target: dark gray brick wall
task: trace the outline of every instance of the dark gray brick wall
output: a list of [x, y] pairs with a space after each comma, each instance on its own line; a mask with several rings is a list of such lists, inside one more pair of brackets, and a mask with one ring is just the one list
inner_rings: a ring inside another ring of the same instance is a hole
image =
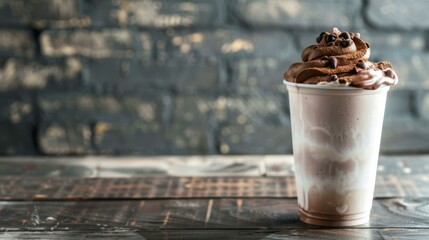
[[327, 0], [323, 1], [305, 0], [295, 1], [273, 0], [231, 0], [231, 17], [237, 19], [237, 21], [243, 22], [253, 27], [289, 27], [322, 28], [332, 28], [332, 26], [345, 27], [349, 28], [354, 26], [360, 14], [361, 1], [347, 0]]
[[224, 23], [226, 14], [225, 11], [224, 1], [179, 0], [175, 1], [167, 0], [159, 0], [155, 1], [145, 0], [109, 1], [88, 0], [88, 9], [87, 13], [91, 20], [91, 25], [101, 27], [111, 26], [115, 27], [122, 26], [133, 26], [153, 28], [180, 27], [200, 27], [217, 26]]
[[322, 1], [268, 0], [120, 0], [97, 1], [93, 0], [0, 0], [0, 133], [0, 155], [42, 155], [131, 154], [139, 155], [190, 154], [273, 154], [292, 153], [292, 144], [287, 92], [281, 81], [283, 73], [292, 62], [299, 61], [301, 50], [315, 41], [316, 35], [335, 26], [358, 32], [371, 43], [372, 60], [391, 60], [400, 77], [400, 84], [390, 91], [386, 112], [381, 151], [391, 154], [429, 153], [429, 26], [426, 16], [427, 1], [367, 0], [326, 0]]
[[75, 55], [79, 56], [97, 58], [132, 58], [134, 54], [132, 32], [128, 30], [120, 29], [108, 29], [104, 30], [72, 30], [46, 31], [41, 34], [40, 38], [40, 42], [43, 55], [50, 57], [54, 57], [71, 56]]
[[174, 91], [182, 93], [199, 93], [204, 92], [208, 94], [216, 94], [226, 88], [226, 69], [224, 65], [215, 59], [214, 61], [204, 60], [193, 63], [189, 63], [178, 61], [171, 61], [163, 63], [155, 63], [157, 62], [146, 63], [142, 60], [132, 60], [105, 59], [101, 60], [89, 60], [84, 63], [84, 70], [87, 74], [85, 84], [94, 88], [109, 91], [123, 93], [128, 93], [132, 92], [137, 93], [145, 90]]
[[33, 59], [22, 59], [11, 57], [0, 61], [0, 92], [20, 91], [39, 90], [39, 91], [69, 89], [82, 85], [81, 75], [82, 67], [81, 60], [76, 58], [54, 59], [41, 59], [37, 60]]
[[365, 14], [370, 24], [378, 28], [388, 28], [409, 30], [420, 29], [425, 29], [429, 28], [429, 23], [427, 20], [427, 4], [428, 4], [426, 0], [369, 0], [369, 1]]
[[1, 56], [10, 56], [17, 55], [15, 56], [33, 57], [35, 53], [36, 42], [33, 35], [30, 31], [26, 30], [4, 29], [0, 29], [0, 52]]
[[89, 26], [90, 20], [83, 12], [83, 0], [33, 0], [35, 1], [19, 0], [16, 1], [0, 0], [0, 24], [4, 26], [14, 26], [18, 27], [25, 26], [30, 26], [35, 28], [56, 27], [60, 28], [78, 26]]

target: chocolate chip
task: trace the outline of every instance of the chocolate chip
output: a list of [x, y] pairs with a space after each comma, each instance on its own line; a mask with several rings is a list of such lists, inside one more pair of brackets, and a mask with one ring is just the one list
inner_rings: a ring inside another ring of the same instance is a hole
[[340, 42], [340, 46], [344, 48], [348, 47], [352, 44], [352, 40], [348, 39], [349, 40], [343, 40]]
[[393, 79], [395, 78], [395, 74], [394, 73], [391, 69], [388, 69], [384, 71], [385, 76], [386, 76]]
[[336, 38], [337, 37], [331, 34], [330, 34], [325, 37], [325, 41], [328, 43], [331, 42], [335, 42]]
[[340, 84], [344, 84], [348, 82], [347, 81], [343, 79], [340, 79], [339, 82]]
[[356, 65], [358, 67], [362, 69], [367, 69], [365, 67], [365, 63], [361, 60], [359, 60]]
[[337, 81], [339, 79], [337, 75], [332, 75], [327, 78], [327, 82]]
[[316, 37], [316, 42], [319, 43], [320, 43], [320, 42], [323, 38], [325, 35], [330, 34], [326, 32], [321, 32], [317, 38]]
[[[337, 67], [338, 61], [334, 56], [326, 56], [326, 55], [322, 57], [321, 60], [328, 60], [330, 65], [331, 65], [332, 68], [335, 68]], [[334, 66], [335, 64], [335, 67]]]
[[335, 67], [336, 69], [338, 65], [338, 61], [337, 58], [333, 56], [330, 56], [326, 59], [329, 61], [331, 68], [335, 69]]
[[350, 34], [347, 32], [343, 32], [338, 36], [341, 38], [345, 39], [346, 40], [351, 38]]

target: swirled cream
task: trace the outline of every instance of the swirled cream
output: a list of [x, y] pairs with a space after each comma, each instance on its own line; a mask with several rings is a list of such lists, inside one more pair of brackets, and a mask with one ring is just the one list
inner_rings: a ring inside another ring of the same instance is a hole
[[355, 87], [372, 90], [378, 88], [382, 85], [395, 85], [398, 81], [398, 77], [393, 69], [390, 62], [384, 61], [375, 63], [368, 61], [370, 54], [370, 47], [368, 43], [361, 39], [359, 33], [347, 32], [342, 32], [335, 27], [331, 32], [322, 32], [316, 39], [317, 44], [311, 45], [304, 49], [301, 55], [302, 62], [292, 64], [284, 75], [284, 79], [291, 82], [309, 84], [314, 84], [334, 86], [342, 85]]

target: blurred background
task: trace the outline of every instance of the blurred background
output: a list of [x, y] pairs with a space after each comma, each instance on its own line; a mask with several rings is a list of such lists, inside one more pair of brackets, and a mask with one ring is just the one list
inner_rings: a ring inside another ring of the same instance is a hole
[[390, 91], [386, 112], [381, 151], [385, 154], [429, 153], [429, 61], [427, 8], [429, 0], [327, 0], [321, 1], [299, 0], [140, 0], [0, 0], [0, 155], [96, 155], [101, 154], [124, 155], [251, 154], [291, 154], [292, 147], [287, 92], [281, 81], [284, 72], [292, 62], [299, 61], [302, 48], [313, 43], [321, 31], [329, 31], [335, 26], [343, 30], [360, 32], [363, 38], [371, 43], [371, 61], [391, 60], [400, 78], [400, 83]]

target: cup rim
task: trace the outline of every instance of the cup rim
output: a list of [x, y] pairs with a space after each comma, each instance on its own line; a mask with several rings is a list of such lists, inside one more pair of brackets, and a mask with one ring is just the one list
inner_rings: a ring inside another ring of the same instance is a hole
[[386, 91], [390, 89], [390, 86], [385, 85], [381, 85], [378, 89], [373, 90], [369, 90], [361, 88], [348, 86], [339, 87], [335, 87], [326, 85], [308, 84], [297, 83], [286, 81], [288, 80], [283, 79], [283, 84], [287, 86], [288, 87], [307, 88], [308, 89], [317, 89], [334, 90], [352, 91], [351, 90], [357, 91], [356, 90], [361, 91], [370, 91], [372, 92], [377, 91], [386, 90]]

